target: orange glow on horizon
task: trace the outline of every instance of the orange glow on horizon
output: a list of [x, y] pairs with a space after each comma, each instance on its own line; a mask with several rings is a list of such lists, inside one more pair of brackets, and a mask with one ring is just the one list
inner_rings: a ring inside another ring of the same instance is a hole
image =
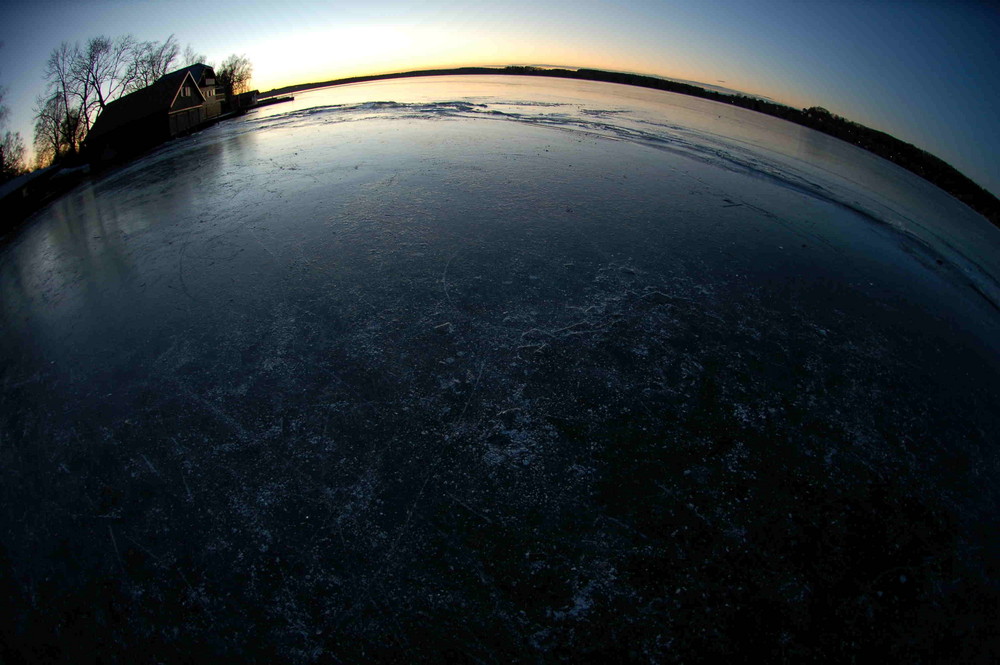
[[658, 76], [722, 86], [743, 92], [765, 96], [795, 106], [809, 105], [789, 90], [779, 90], [747, 80], [728, 77], [720, 82], [721, 75], [683, 56], [669, 62], [641, 57], [637, 54], [599, 53], [575, 43], [549, 42], [544, 48], [528, 37], [493, 32], [455, 31], [425, 26], [384, 25], [359, 28], [318, 29], [289, 38], [273, 38], [258, 44], [247, 54], [253, 62], [260, 63], [254, 74], [253, 86], [261, 91], [290, 86], [361, 76], [384, 74], [426, 69], [443, 69], [467, 66], [531, 65], [572, 69], [591, 68]]
[[621, 72], [686, 81], [696, 84], [714, 85], [753, 95], [761, 96], [792, 107], [801, 108], [816, 105], [816, 102], [799, 98], [792, 90], [778, 92], [747, 83], [743, 84], [729, 80], [720, 81], [711, 77], [694, 74], [666, 73], [641, 67], [605, 63], [565, 64], [554, 62], [520, 61], [485, 61], [456, 60], [448, 62], [434, 61], [411, 61], [395, 67], [390, 66], [381, 69], [365, 68], [326, 71], [316, 69], [313, 76], [298, 76], [286, 79], [266, 79], [254, 76], [253, 86], [262, 92], [285, 87], [358, 77], [400, 73], [410, 71], [448, 69], [466, 67], [536, 66], [545, 68], [576, 69], [587, 68]]

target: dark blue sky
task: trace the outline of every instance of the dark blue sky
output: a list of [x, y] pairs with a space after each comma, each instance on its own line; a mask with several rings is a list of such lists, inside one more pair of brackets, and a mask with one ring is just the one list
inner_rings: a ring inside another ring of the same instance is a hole
[[857, 121], [888, 132], [940, 156], [995, 193], [1000, 193], [1000, 113], [995, 108], [1000, 82], [1000, 5], [975, 2], [849, 2], [753, 0], [604, 2], [599, 0], [473, 3], [436, 0], [420, 3], [373, 0], [367, 3], [242, 1], [145, 3], [120, 0], [38, 1], [5, 5], [0, 14], [0, 85], [6, 86], [13, 128], [30, 138], [33, 99], [42, 91], [42, 67], [49, 52], [63, 40], [84, 40], [97, 34], [133, 33], [141, 39], [162, 39], [171, 34], [217, 61], [234, 52], [246, 53], [255, 64], [255, 86], [260, 88], [379, 71], [460, 64], [538, 63], [620, 69], [701, 81], [760, 94], [797, 106], [819, 105]]

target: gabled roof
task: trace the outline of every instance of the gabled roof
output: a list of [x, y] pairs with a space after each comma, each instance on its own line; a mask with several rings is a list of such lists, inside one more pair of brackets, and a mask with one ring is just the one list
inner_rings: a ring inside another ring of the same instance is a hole
[[184, 77], [184, 73], [190, 73], [197, 86], [199, 85], [206, 73], [210, 73], [209, 78], [214, 78], [215, 74], [214, 70], [211, 66], [201, 63], [197, 63], [176, 71], [166, 74], [156, 81], [158, 83], [162, 81], [166, 82], [177, 81], [179, 83]]
[[106, 105], [88, 133], [87, 141], [97, 138], [130, 123], [161, 113], [168, 112], [180, 89], [187, 79], [191, 77], [191, 85], [197, 89], [198, 83], [207, 69], [215, 73], [210, 66], [199, 63], [164, 75], [151, 85], [124, 96]]

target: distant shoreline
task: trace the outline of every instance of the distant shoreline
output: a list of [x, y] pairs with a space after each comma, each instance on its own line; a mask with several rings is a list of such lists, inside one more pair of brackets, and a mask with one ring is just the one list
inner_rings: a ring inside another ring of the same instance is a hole
[[591, 69], [571, 69], [510, 66], [506, 67], [469, 67], [423, 70], [352, 77], [287, 86], [260, 93], [258, 97], [263, 98], [326, 87], [399, 78], [456, 75], [501, 75], [538, 76], [617, 83], [689, 95], [753, 110], [811, 128], [865, 149], [902, 167], [930, 182], [964, 203], [1000, 229], [1000, 199], [936, 156], [883, 132], [858, 124], [817, 107], [798, 109], [750, 95], [721, 93], [695, 85], [649, 76]]

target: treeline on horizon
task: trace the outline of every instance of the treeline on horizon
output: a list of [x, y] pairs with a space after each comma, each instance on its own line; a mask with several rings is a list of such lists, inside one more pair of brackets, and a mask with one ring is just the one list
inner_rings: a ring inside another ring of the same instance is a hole
[[939, 187], [981, 214], [1000, 228], [1000, 200], [940, 158], [888, 134], [851, 121], [819, 107], [799, 109], [747, 95], [721, 93], [690, 84], [649, 76], [592, 69], [567, 69], [524, 66], [509, 66], [504, 68], [478, 67], [427, 70], [354, 77], [282, 87], [262, 93], [262, 97], [272, 96], [320, 87], [379, 80], [420, 76], [493, 74], [543, 76], [615, 83], [655, 89], [698, 97], [732, 105], [773, 116], [811, 128], [863, 148], [908, 170]]

